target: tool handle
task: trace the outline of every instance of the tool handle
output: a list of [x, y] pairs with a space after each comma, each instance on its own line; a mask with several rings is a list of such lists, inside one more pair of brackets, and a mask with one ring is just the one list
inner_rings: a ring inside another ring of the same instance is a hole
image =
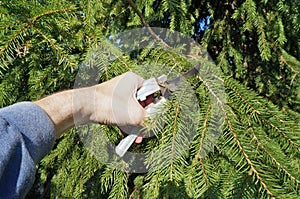
[[137, 137], [137, 135], [131, 134], [129, 135], [123, 139], [121, 141], [117, 146], [115, 150], [117, 154], [121, 157], [125, 156], [124, 155], [133, 143], [134, 141]]
[[[127, 152], [130, 147], [134, 142], [138, 135], [137, 132], [139, 132], [142, 128], [141, 126], [139, 130], [139, 128], [133, 128], [130, 130], [136, 133], [134, 134], [130, 134], [126, 137], [121, 140], [121, 141], [117, 146], [115, 150], [117, 154], [121, 157], [123, 157], [126, 152]], [[161, 108], [166, 101], [165, 98], [161, 98], [159, 102], [155, 104], [151, 104], [146, 110], [146, 111], [150, 116], [154, 114], [161, 109]]]
[[143, 85], [141, 87], [137, 92], [136, 97], [138, 101], [142, 101], [146, 100], [147, 96], [149, 96], [160, 90], [160, 88], [155, 78], [151, 78], [149, 79], [144, 81]]

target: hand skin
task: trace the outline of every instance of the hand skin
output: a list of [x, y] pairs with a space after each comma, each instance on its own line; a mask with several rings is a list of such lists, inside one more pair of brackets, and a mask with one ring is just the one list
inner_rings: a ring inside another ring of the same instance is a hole
[[[137, 90], [141, 87], [144, 80], [139, 76], [131, 72], [127, 72], [108, 81], [94, 86], [64, 91], [48, 96], [40, 100], [33, 102], [44, 110], [52, 121], [55, 127], [55, 136], [56, 138], [60, 137], [62, 133], [78, 124], [97, 123], [115, 125], [141, 125], [145, 117], [146, 113], [142, 106], [140, 105], [135, 96]], [[142, 137], [139, 137], [136, 142], [141, 142]]]

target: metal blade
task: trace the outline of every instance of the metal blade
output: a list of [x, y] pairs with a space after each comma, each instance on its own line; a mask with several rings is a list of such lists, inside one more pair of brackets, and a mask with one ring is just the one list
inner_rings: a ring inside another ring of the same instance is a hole
[[166, 83], [167, 88], [165, 90], [163, 95], [165, 98], [169, 98], [172, 92], [174, 92], [178, 86], [181, 80], [194, 75], [198, 73], [200, 68], [200, 64], [198, 63], [197, 65], [192, 68], [182, 75], [176, 77], [170, 80], [167, 80]]

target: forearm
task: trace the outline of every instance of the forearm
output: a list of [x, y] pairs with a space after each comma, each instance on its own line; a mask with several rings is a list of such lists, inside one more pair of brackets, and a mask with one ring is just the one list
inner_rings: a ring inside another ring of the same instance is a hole
[[[82, 89], [77, 89], [64, 91], [51, 95], [40, 100], [33, 102], [42, 108], [47, 114], [53, 123], [55, 127], [55, 137], [58, 138], [62, 133], [71, 128], [75, 125], [74, 122], [74, 116], [78, 116], [81, 121], [76, 121], [83, 124], [89, 121], [91, 114], [90, 108], [88, 106], [92, 105], [87, 101], [92, 98], [92, 94], [90, 88], [80, 88]], [[74, 96], [76, 96], [76, 100], [74, 100]], [[76, 95], [74, 94], [76, 91]]]

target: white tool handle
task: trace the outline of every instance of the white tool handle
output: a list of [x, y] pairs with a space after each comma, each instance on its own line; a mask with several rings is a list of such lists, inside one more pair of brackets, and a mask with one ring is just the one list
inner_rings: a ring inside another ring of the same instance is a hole
[[[126, 152], [127, 152], [130, 147], [134, 142], [138, 135], [136, 134], [129, 134], [128, 136], [121, 140], [121, 141], [117, 146], [115, 150], [117, 154], [121, 157], [123, 157]], [[159, 102], [155, 104], [151, 104], [147, 109], [146, 107], [146, 111], [150, 117], [154, 114], [159, 111], [159, 109], [164, 105], [162, 104], [166, 102], [166, 99], [162, 97]]]
[[131, 134], [129, 135], [123, 139], [121, 141], [117, 146], [115, 150], [117, 154], [121, 157], [125, 156], [124, 155], [133, 143], [134, 141], [137, 137], [137, 135], [133, 134]]
[[146, 97], [160, 90], [160, 88], [155, 78], [151, 78], [149, 79], [144, 81], [142, 87], [138, 90], [136, 95], [137, 99], [138, 100], [142, 101], [146, 100]]

